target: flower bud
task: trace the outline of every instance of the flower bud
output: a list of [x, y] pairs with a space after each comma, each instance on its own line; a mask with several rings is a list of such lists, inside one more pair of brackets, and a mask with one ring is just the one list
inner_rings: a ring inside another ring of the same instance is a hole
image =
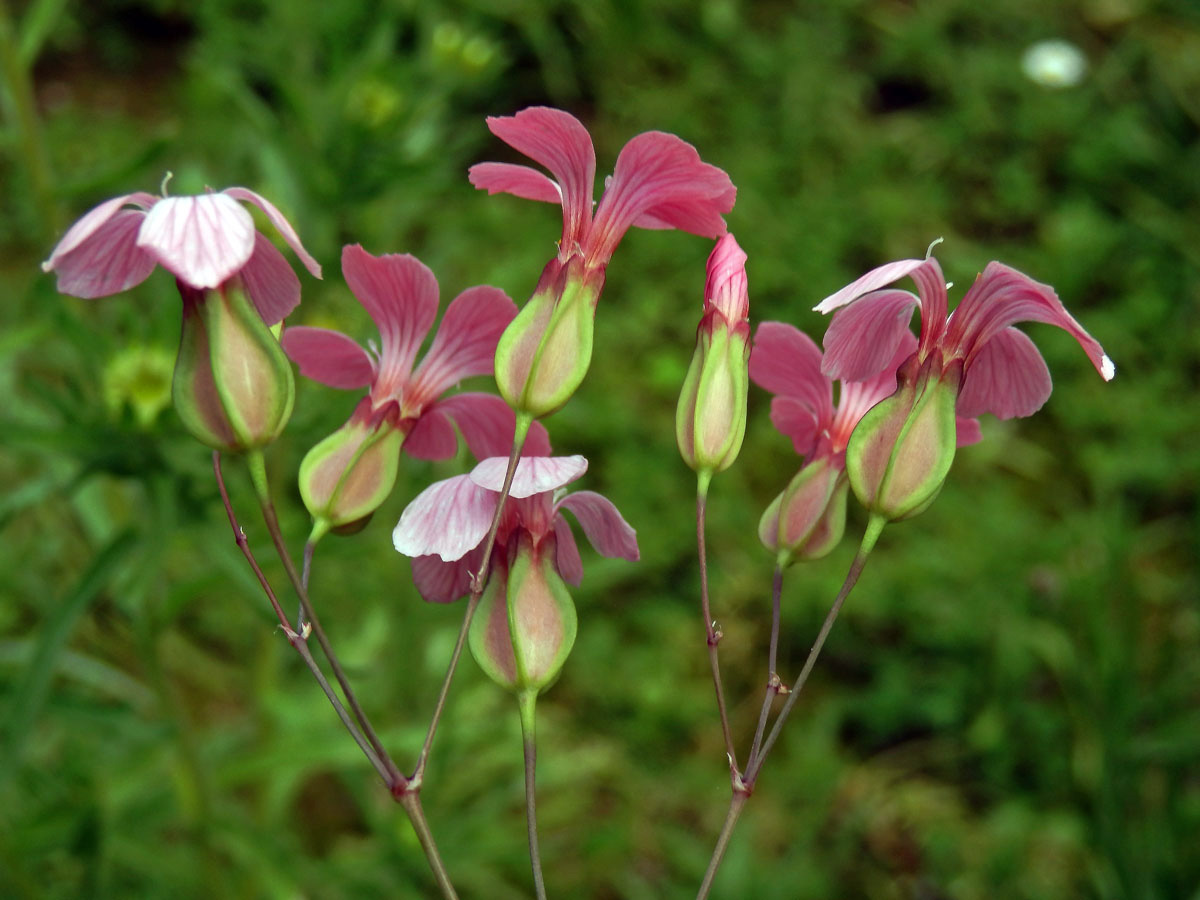
[[594, 274], [587, 278], [579, 274], [573, 261], [559, 272], [555, 262], [551, 263], [533, 296], [503, 332], [496, 348], [495, 375], [500, 394], [516, 412], [538, 418], [560, 409], [579, 387], [588, 370], [592, 351], [595, 307], [602, 285]]
[[696, 472], [712, 474], [728, 468], [737, 458], [744, 436], [746, 420], [750, 328], [748, 321], [749, 306], [745, 268], [746, 256], [731, 235], [725, 235], [717, 244], [709, 258], [704, 313], [697, 331], [696, 349], [677, 405], [676, 428], [677, 444], [686, 463]]
[[553, 564], [553, 540], [546, 541], [535, 550], [529, 534], [522, 534], [506, 579], [497, 570], [485, 592], [471, 626], [469, 640], [472, 653], [485, 673], [501, 686], [519, 693], [528, 691], [541, 692], [556, 680], [573, 646], [577, 627], [577, 618], [573, 600]]
[[181, 340], [172, 383], [173, 402], [187, 430], [203, 444], [223, 452], [243, 452], [267, 446], [281, 433], [291, 415], [295, 391], [291, 366], [274, 335], [251, 304], [238, 280], [234, 278], [215, 290], [197, 290], [179, 282], [184, 307]]
[[943, 373], [932, 356], [919, 368], [915, 356], [897, 372], [898, 387], [895, 393], [872, 408], [857, 425], [847, 446], [846, 467], [854, 493], [868, 510], [890, 521], [916, 516], [930, 505], [940, 490], [952, 464], [956, 448], [956, 406], [962, 363], [956, 363]]
[[796, 560], [815, 560], [829, 553], [841, 539], [844, 533], [848, 488], [848, 481], [842, 469], [829, 457], [822, 457], [802, 467], [781, 494], [777, 496], [764, 513], [759, 526], [759, 538], [765, 546], [779, 555], [781, 564], [786, 565]]
[[386, 499], [394, 487], [404, 435], [397, 427], [399, 412], [395, 402], [373, 412], [370, 398], [364, 397], [347, 423], [313, 447], [302, 460], [299, 471], [299, 485], [302, 498], [314, 521], [314, 536], [318, 537], [328, 530], [350, 530], [355, 525], [366, 520]]

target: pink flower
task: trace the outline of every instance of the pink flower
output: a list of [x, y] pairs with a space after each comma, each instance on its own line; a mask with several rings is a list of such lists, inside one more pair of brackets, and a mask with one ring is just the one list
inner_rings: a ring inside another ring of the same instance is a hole
[[285, 329], [280, 343], [305, 376], [340, 389], [369, 388], [369, 395], [358, 405], [354, 418], [375, 423], [385, 418], [406, 435], [403, 449], [416, 458], [443, 459], [453, 455], [458, 444], [452, 422], [457, 423], [471, 449], [505, 431], [511, 440], [513, 414], [496, 395], [465, 393], [439, 400], [445, 391], [466, 377], [491, 374], [496, 342], [517, 311], [512, 301], [501, 289], [484, 285], [466, 289], [448, 306], [426, 356], [416, 365], [416, 356], [437, 315], [439, 288], [432, 271], [410, 254], [374, 256], [355, 244], [343, 248], [342, 267], [347, 284], [379, 328], [380, 348], [368, 350], [338, 331], [299, 325]]
[[[582, 577], [582, 563], [572, 531], [561, 512], [571, 510], [594, 548], [604, 556], [638, 560], [636, 535], [611, 502], [596, 492], [582, 491], [560, 497], [559, 489], [581, 477], [588, 467], [583, 456], [556, 457], [527, 455], [519, 461], [496, 537], [492, 571], [503, 580], [519, 545], [531, 548], [534, 559], [549, 560], [553, 569], [567, 582], [578, 586]], [[482, 561], [482, 546], [491, 525], [509, 459], [496, 455], [480, 462], [471, 473], [441, 481], [424, 490], [405, 510], [393, 533], [396, 550], [413, 558], [413, 577], [422, 596], [430, 602], [450, 602], [470, 592], [470, 577]], [[542, 437], [534, 451], [550, 449]]]
[[157, 197], [142, 191], [110, 199], [91, 210], [70, 228], [42, 266], [44, 271], [56, 271], [58, 291], [84, 298], [98, 298], [126, 290], [144, 281], [159, 263], [187, 287], [202, 291], [218, 288], [232, 277], [239, 276], [252, 303], [268, 325], [281, 321], [300, 301], [300, 284], [289, 264], [269, 240], [255, 229], [252, 217], [238, 201], [251, 202], [260, 208], [314, 277], [321, 277], [321, 266], [306, 252], [292, 226], [275, 206], [253, 191], [238, 186], [197, 196]]
[[[903, 260], [878, 267], [822, 301], [815, 309], [824, 313], [846, 307], [833, 318], [824, 338], [825, 354], [822, 370], [831, 377], [862, 381], [886, 369], [909, 332], [908, 322], [914, 307], [919, 308], [921, 325], [914, 370], [930, 370], [930, 377], [956, 379], [955, 367], [961, 366], [956, 407], [959, 416], [973, 417], [989, 411], [1001, 419], [1031, 415], [1044, 404], [1053, 386], [1045, 362], [1030, 339], [1012, 325], [1031, 320], [1055, 325], [1073, 335], [1106, 382], [1115, 375], [1115, 367], [1102, 348], [1066, 310], [1052, 288], [996, 261], [990, 262], [949, 317], [947, 289], [939, 262], [931, 256], [923, 260]], [[919, 297], [897, 289], [879, 290], [907, 275], [917, 284]]]
[[606, 179], [605, 190], [593, 214], [593, 197], [596, 162], [592, 141], [585, 127], [568, 112], [545, 107], [530, 107], [510, 117], [488, 117], [488, 128], [501, 140], [549, 170], [553, 179], [528, 166], [489, 162], [477, 164], [469, 169], [470, 182], [477, 188], [563, 205], [564, 226], [558, 254], [548, 270], [564, 267], [572, 257], [581, 257], [585, 270], [602, 272], [629, 226], [658, 229], [678, 229], [713, 239], [727, 231], [722, 215], [732, 210], [737, 191], [724, 171], [702, 161], [694, 147], [674, 135], [651, 131], [634, 136], [620, 152], [612, 177]]

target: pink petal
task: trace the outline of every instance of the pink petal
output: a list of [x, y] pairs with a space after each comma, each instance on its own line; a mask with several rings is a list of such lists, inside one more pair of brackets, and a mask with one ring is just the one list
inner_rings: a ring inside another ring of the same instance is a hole
[[813, 454], [823, 430], [815, 412], [807, 402], [798, 398], [786, 396], [776, 396], [771, 400], [770, 416], [772, 423], [779, 432], [792, 440], [795, 451], [798, 455], [806, 457]]
[[830, 377], [853, 382], [862, 382], [888, 369], [906, 336], [912, 338], [909, 324], [913, 309], [921, 303], [916, 296], [906, 291], [891, 289], [873, 292], [837, 312], [832, 318], [823, 339], [825, 353], [821, 371]]
[[431, 347], [414, 374], [407, 400], [414, 405], [432, 401], [452, 385], [467, 377], [492, 374], [497, 344], [502, 333], [517, 313], [516, 305], [503, 290], [489, 286], [477, 286], [464, 291], [451, 303], [442, 319]]
[[347, 284], [379, 328], [382, 340], [379, 375], [381, 383], [388, 388], [398, 388], [403, 385], [411, 371], [416, 354], [436, 315], [438, 303], [438, 285], [432, 272], [416, 258], [407, 254], [372, 255], [356, 244], [343, 247], [342, 268]]
[[872, 407], [895, 392], [898, 384], [897, 371], [917, 350], [917, 338], [906, 330], [893, 357], [881, 372], [864, 381], [842, 381], [834, 422], [829, 429], [832, 449], [836, 454], [844, 451], [857, 424]]
[[720, 237], [726, 230], [722, 215], [732, 208], [737, 191], [724, 170], [703, 162], [694, 147], [676, 136], [660, 132], [649, 132], [632, 137], [619, 154], [613, 175], [597, 208], [594, 222], [584, 247], [584, 253], [590, 259], [603, 263], [607, 262], [627, 229], [644, 214], [679, 229], [711, 238]]
[[1051, 393], [1052, 380], [1043, 358], [1031, 339], [1016, 328], [1008, 327], [996, 334], [979, 349], [966, 370], [956, 409], [960, 416], [971, 418], [989, 411], [1001, 419], [1029, 416], [1041, 408]]
[[961, 416], [956, 416], [956, 447], [964, 447], [979, 443], [982, 439], [982, 433], [980, 423], [977, 418], [965, 418]]
[[585, 127], [573, 116], [563, 111], [545, 107], [529, 107], [510, 117], [488, 117], [487, 124], [492, 133], [517, 150], [540, 164], [550, 171], [561, 190], [564, 215], [563, 242], [568, 245], [581, 239], [591, 218], [595, 167], [595, 154], [591, 139]]
[[158, 262], [187, 285], [201, 290], [215, 288], [239, 271], [249, 260], [255, 245], [255, 229], [250, 214], [230, 196], [222, 193], [194, 196], [169, 197], [159, 200], [148, 212], [140, 228], [137, 243], [157, 257]]
[[144, 192], [137, 192], [110, 199], [99, 204], [90, 210], [75, 222], [55, 247], [49, 259], [42, 263], [43, 271], [49, 272], [58, 268], [58, 259], [70, 253], [92, 237], [115, 216], [123, 206], [131, 204], [137, 206], [143, 211], [152, 207], [158, 198]]
[[304, 248], [296, 232], [283, 214], [269, 201], [255, 192], [243, 187], [232, 187], [225, 189], [222, 193], [239, 200], [252, 203], [259, 207], [312, 275], [317, 278], [323, 277], [321, 267], [311, 255]]
[[477, 559], [483, 554], [473, 551], [463, 558], [452, 562], [445, 561], [434, 555], [416, 557], [412, 559], [411, 566], [414, 583], [422, 598], [429, 602], [442, 603], [449, 603], [468, 595], [471, 589], [471, 576], [478, 566]]
[[1072, 335], [1082, 347], [1097, 370], [1107, 382], [1115, 375], [1115, 367], [1100, 345], [1066, 310], [1052, 287], [1036, 281], [1016, 270], [993, 260], [971, 287], [956, 311], [947, 330], [946, 341], [966, 363], [968, 368], [972, 366], [972, 357], [1008, 326], [1021, 322], [1041, 322], [1057, 326]]
[[[85, 236], [78, 238], [76, 231], [83, 220], [70, 230], [48, 260], [42, 264], [44, 271], [57, 271], [57, 289], [62, 293], [89, 299], [106, 296], [123, 291], [140, 283], [147, 278], [156, 265], [154, 256], [137, 246], [136, 237], [145, 215], [142, 211], [118, 209], [103, 221], [88, 228]], [[66, 251], [62, 249], [69, 241], [71, 245]]]
[[[522, 457], [518, 462], [509, 495], [519, 499], [559, 488], [581, 477], [587, 469], [587, 461], [582, 455], [561, 457]], [[496, 456], [480, 462], [471, 473], [471, 480], [479, 486], [498, 493], [502, 488], [508, 462], [507, 456]]]
[[557, 183], [542, 173], [528, 166], [491, 162], [486, 162], [471, 166], [468, 172], [469, 181], [474, 187], [488, 191], [489, 195], [497, 193], [507, 193], [526, 199], [561, 204], [562, 199], [561, 191]]
[[745, 321], [749, 314], [748, 283], [745, 265], [748, 258], [730, 232], [719, 238], [711, 252], [706, 265], [706, 276], [705, 299], [713, 304], [730, 323]]
[[498, 395], [475, 392], [467, 392], [445, 398], [437, 403], [432, 409], [450, 417], [457, 425], [471, 453], [480, 460], [496, 456], [507, 456], [511, 449], [515, 426], [515, 413]]
[[886, 264], [870, 271], [845, 287], [827, 297], [813, 309], [821, 313], [828, 313], [855, 300], [861, 296], [886, 286], [909, 274], [926, 262], [922, 259], [907, 259]]
[[582, 563], [578, 547], [570, 527], [566, 520], [560, 516], [555, 516], [553, 524], [556, 538], [556, 545], [555, 566], [560, 576], [569, 584], [577, 586], [581, 583], [583, 574]]
[[256, 231], [254, 250], [249, 260], [239, 274], [248, 295], [266, 324], [273, 325], [281, 321], [294, 310], [300, 301], [300, 281], [281, 253], [264, 235]]
[[634, 562], [640, 557], [635, 531], [623, 518], [613, 503], [599, 493], [588, 491], [579, 491], [567, 495], [557, 504], [556, 509], [568, 509], [575, 515], [590, 543], [601, 555], [611, 558], [623, 558]]
[[790, 324], [778, 322], [763, 322], [756, 329], [749, 364], [749, 377], [761, 387], [777, 395], [795, 398], [804, 404], [818, 423], [827, 423], [833, 416], [831, 382], [821, 371], [821, 352], [813, 340]]
[[403, 445], [403, 451], [413, 458], [428, 460], [442, 460], [452, 458], [457, 451], [458, 438], [452, 423], [440, 404], [425, 410], [417, 419]]
[[335, 388], [354, 389], [368, 386], [373, 378], [373, 363], [364, 349], [344, 334], [328, 329], [304, 326], [284, 328], [280, 342], [287, 355], [297, 364], [302, 375]]
[[499, 496], [476, 485], [468, 475], [460, 475], [431, 485], [415, 498], [404, 511], [393, 533], [393, 543], [398, 552], [411, 557], [437, 555], [447, 562], [460, 559], [481, 542], [487, 535]]

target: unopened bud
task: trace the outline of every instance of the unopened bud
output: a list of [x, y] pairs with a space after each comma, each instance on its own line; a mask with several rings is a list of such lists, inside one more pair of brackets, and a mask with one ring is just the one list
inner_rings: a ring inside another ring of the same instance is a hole
[[844, 535], [848, 489], [848, 482], [843, 470], [829, 457], [823, 457], [803, 466], [781, 494], [777, 496], [764, 513], [759, 526], [759, 538], [767, 548], [779, 554], [784, 565], [796, 560], [815, 560], [829, 553]]
[[239, 453], [264, 447], [274, 441], [290, 419], [295, 393], [291, 367], [276, 338], [249, 301], [236, 278], [213, 290], [198, 290], [179, 283], [184, 305], [181, 340], [172, 383], [173, 402], [187, 430], [202, 443], [219, 451]]

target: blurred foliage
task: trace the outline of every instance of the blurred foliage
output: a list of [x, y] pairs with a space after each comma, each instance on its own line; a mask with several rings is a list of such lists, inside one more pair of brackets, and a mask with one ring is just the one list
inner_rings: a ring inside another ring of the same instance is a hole
[[[1104, 386], [1066, 334], [1034, 326], [1058, 389], [1032, 420], [985, 424], [985, 443], [963, 452], [932, 510], [886, 532], [736, 833], [714, 895], [762, 898], [1200, 898], [1200, 513], [1197, 508], [1200, 335], [1200, 13], [1190, 0], [740, 2], [736, 0], [384, 0], [356, 5], [303, 0], [36, 0], [0, 4], [5, 73], [0, 141], [0, 392], [0, 895], [7, 897], [420, 897], [433, 891], [416, 838], [282, 639], [227, 530], [204, 450], [188, 441], [164, 400], [180, 305], [163, 273], [122, 297], [95, 303], [61, 297], [36, 267], [72, 218], [106, 196], [155, 188], [170, 169], [176, 194], [243, 183], [275, 200], [326, 268], [294, 320], [369, 333], [369, 323], [338, 277], [341, 244], [415, 253], [436, 271], [446, 297], [484, 281], [525, 299], [560, 232], [553, 208], [471, 190], [464, 171], [474, 160], [516, 158], [488, 134], [482, 118], [542, 102], [568, 107], [591, 127], [604, 173], [629, 135], [651, 128], [677, 132], [730, 172], [741, 193], [729, 223], [749, 255], [753, 317], [786, 319], [819, 336], [813, 303], [874, 264], [919, 253], [938, 235], [948, 276], [963, 285], [993, 257], [1051, 283], [1118, 363], [1118, 379]], [[586, 557], [578, 643], [560, 682], [541, 702], [540, 815], [549, 889], [557, 897], [692, 897], [727, 805], [728, 785], [697, 612], [691, 477], [674, 450], [672, 416], [699, 312], [707, 243], [680, 233], [632, 232], [610, 267], [592, 374], [572, 403], [548, 422], [556, 447], [592, 460], [583, 486], [608, 493], [640, 532], [640, 564]], [[387, 535], [404, 504], [432, 479], [462, 471], [466, 458], [433, 465], [406, 460], [397, 493], [360, 536], [324, 542], [314, 568], [314, 594], [363, 700], [401, 764], [414, 761], [462, 611], [421, 604]], [[465, 661], [426, 777], [425, 810], [463, 897], [528, 896], [517, 710]], [[771, 562], [753, 538], [757, 517], [797, 465], [754, 392], [744, 457], [713, 486], [709, 536], [724, 669], [741, 747], [752, 732], [764, 678]], [[285, 528], [298, 546], [308, 527], [292, 480], [302, 453], [347, 416], [353, 398], [305, 382], [291, 428], [268, 454]], [[786, 586], [783, 676], [793, 678], [853, 552], [848, 545], [823, 563], [793, 570]], [[1053, 91], [1022, 76], [1024, 49], [1047, 37], [1073, 42], [1090, 62], [1082, 84]], [[270, 557], [245, 475], [230, 468], [236, 503], [260, 561]]]

